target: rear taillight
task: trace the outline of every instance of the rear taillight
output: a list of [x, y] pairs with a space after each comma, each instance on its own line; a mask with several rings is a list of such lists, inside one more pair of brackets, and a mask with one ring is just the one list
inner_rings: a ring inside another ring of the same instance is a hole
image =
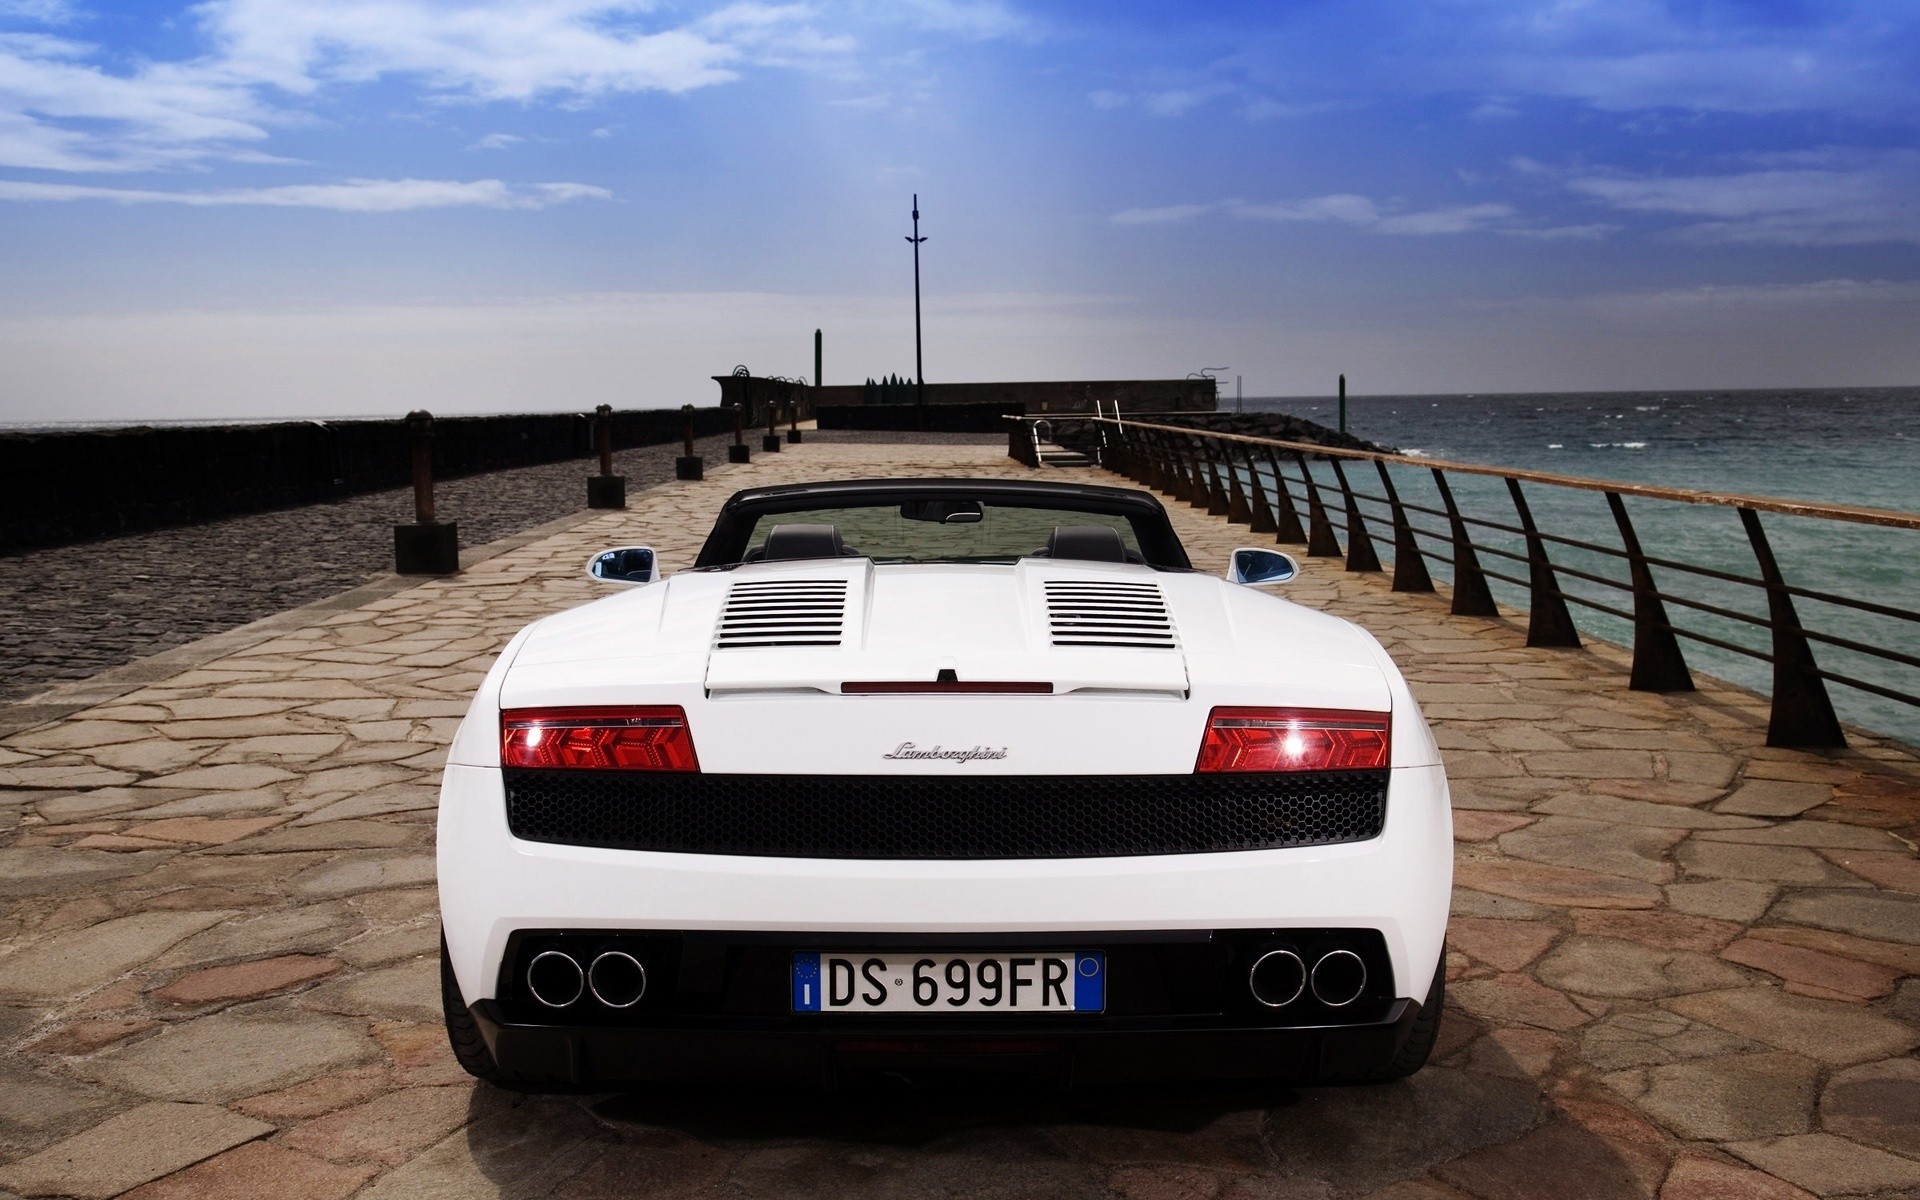
[[511, 768], [697, 772], [699, 767], [684, 712], [678, 705], [649, 707], [512, 709], [501, 712], [501, 766]]
[[1263, 772], [1381, 769], [1389, 765], [1390, 714], [1358, 711], [1278, 708], [1219, 707], [1212, 710], [1195, 769], [1196, 773]]

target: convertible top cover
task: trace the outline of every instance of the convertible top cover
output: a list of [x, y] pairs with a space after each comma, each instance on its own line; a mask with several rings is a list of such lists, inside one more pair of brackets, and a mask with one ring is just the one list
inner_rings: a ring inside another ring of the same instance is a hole
[[[1032, 511], [1043, 541], [1046, 528], [1066, 522], [1053, 519], [1070, 513], [1091, 523], [1114, 525], [1143, 564], [1161, 570], [1189, 570], [1190, 562], [1160, 502], [1146, 491], [1069, 483], [937, 478], [856, 480], [763, 487], [739, 491], [725, 503], [695, 563], [696, 569], [729, 567], [748, 560], [755, 538], [767, 534], [765, 518], [782, 517], [838, 526], [851, 545], [859, 546], [850, 527], [858, 524], [859, 516], [896, 508], [902, 518], [948, 526], [980, 512]], [[848, 520], [836, 520], [834, 514], [843, 510]]]

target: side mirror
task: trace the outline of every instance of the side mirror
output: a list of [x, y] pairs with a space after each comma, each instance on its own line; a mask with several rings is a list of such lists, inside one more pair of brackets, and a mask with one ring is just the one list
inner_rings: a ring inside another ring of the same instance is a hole
[[1233, 552], [1226, 578], [1231, 582], [1252, 586], [1273, 585], [1287, 582], [1299, 574], [1299, 566], [1291, 556], [1278, 551], [1261, 548], [1240, 548]]
[[598, 581], [630, 585], [641, 585], [658, 581], [659, 575], [656, 553], [649, 547], [624, 547], [607, 550], [595, 555], [587, 564], [587, 575]]

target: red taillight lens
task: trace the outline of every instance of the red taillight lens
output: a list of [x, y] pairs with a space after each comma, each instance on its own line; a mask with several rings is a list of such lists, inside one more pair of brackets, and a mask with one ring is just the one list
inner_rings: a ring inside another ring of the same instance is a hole
[[501, 711], [501, 766], [515, 768], [697, 772], [699, 767], [684, 712], [678, 705], [657, 707], [518, 709]]
[[1196, 764], [1196, 773], [1261, 772], [1379, 769], [1389, 766], [1390, 714], [1339, 710], [1220, 707], [1213, 709]]

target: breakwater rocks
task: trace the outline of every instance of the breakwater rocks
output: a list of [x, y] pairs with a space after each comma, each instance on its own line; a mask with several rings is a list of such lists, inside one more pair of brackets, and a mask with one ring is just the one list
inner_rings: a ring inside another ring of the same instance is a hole
[[1381, 445], [1291, 414], [1271, 412], [1251, 413], [1172, 414], [1152, 419], [1160, 423], [1185, 426], [1204, 430], [1315, 444], [1336, 448], [1380, 452], [1394, 452], [1394, 448]]
[[[0, 433], [0, 554], [332, 500], [402, 485], [410, 480], [410, 436], [404, 419], [326, 421]], [[443, 417], [434, 422], [433, 462], [436, 480], [586, 457], [594, 452], [591, 413]], [[616, 449], [669, 443], [681, 437], [685, 418], [679, 409], [615, 411], [612, 437]], [[731, 412], [710, 407], [693, 413], [696, 437], [732, 430]]]

